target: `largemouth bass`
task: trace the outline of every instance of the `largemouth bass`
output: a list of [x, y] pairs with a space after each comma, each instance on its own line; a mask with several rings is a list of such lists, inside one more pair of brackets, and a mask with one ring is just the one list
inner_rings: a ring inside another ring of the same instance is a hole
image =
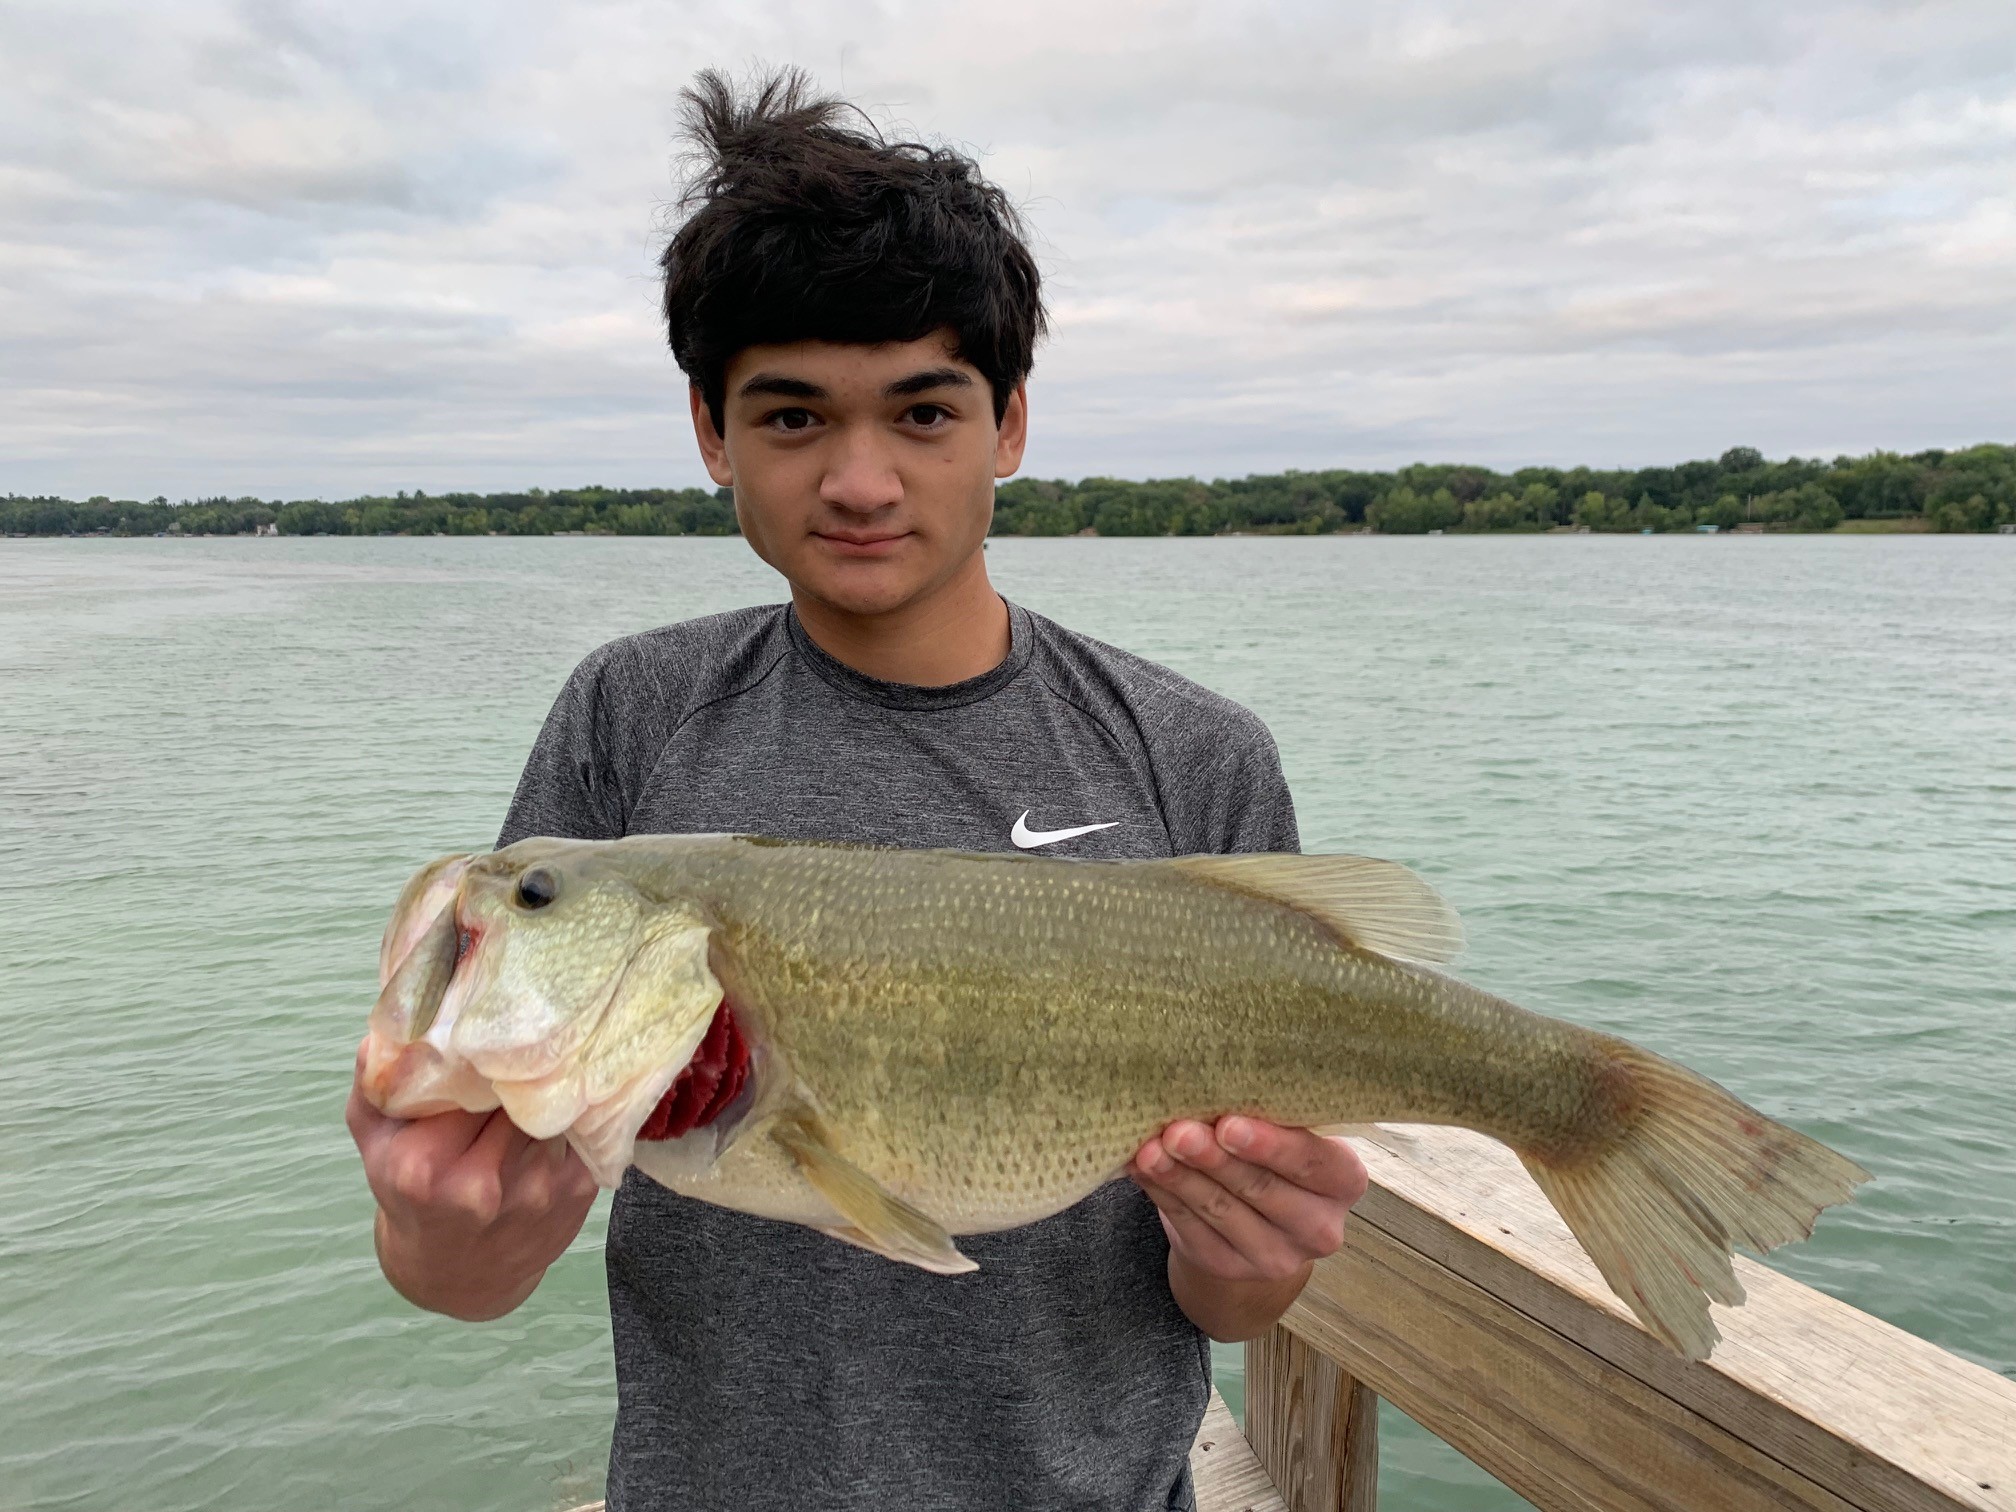
[[1728, 1258], [1736, 1242], [1759, 1251], [1808, 1235], [1820, 1209], [1846, 1199], [1868, 1173], [1684, 1068], [1619, 1039], [1527, 1011], [1434, 969], [1461, 949], [1461, 927], [1446, 901], [1403, 866], [1349, 856], [1247, 855], [1113, 862], [787, 843], [740, 836], [643, 836], [604, 842], [529, 839], [488, 855], [443, 857], [409, 882], [386, 932], [362, 1080], [367, 1098], [395, 1117], [500, 1107], [533, 1138], [566, 1137], [604, 1186], [630, 1166], [691, 1197], [801, 1225], [934, 1272], [971, 1270], [954, 1237], [1025, 1224], [1065, 1209], [1117, 1175], [1139, 1145], [1173, 1119], [1239, 1113], [1296, 1127], [1389, 1121], [1462, 1125], [1500, 1139], [1516, 1152], [1614, 1289], [1650, 1331], [1686, 1356], [1705, 1357], [1718, 1337], [1707, 1304], [1743, 1299]]

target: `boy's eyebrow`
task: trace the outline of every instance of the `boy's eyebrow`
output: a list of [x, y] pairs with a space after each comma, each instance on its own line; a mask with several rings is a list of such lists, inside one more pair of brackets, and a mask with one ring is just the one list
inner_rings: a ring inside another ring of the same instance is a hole
[[973, 387], [973, 378], [963, 370], [947, 366], [916, 372], [890, 383], [884, 390], [885, 396], [891, 398], [908, 396], [944, 387]]
[[740, 396], [765, 395], [811, 399], [822, 399], [828, 397], [827, 392], [817, 385], [804, 380], [776, 374], [758, 373], [745, 382], [739, 390]]
[[[945, 366], [920, 371], [896, 380], [885, 386], [884, 395], [890, 398], [909, 396], [945, 387], [972, 387], [974, 380], [968, 373], [955, 367]], [[739, 389], [740, 396], [766, 395], [806, 399], [824, 399], [830, 397], [825, 389], [809, 381], [780, 374], [759, 372], [748, 379]]]

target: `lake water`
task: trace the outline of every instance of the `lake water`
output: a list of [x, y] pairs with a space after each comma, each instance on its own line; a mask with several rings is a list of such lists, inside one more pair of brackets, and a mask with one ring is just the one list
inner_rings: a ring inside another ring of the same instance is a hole
[[[613, 1401], [598, 1218], [526, 1308], [478, 1328], [418, 1314], [391, 1295], [371, 1260], [368, 1195], [339, 1117], [386, 911], [413, 865], [440, 852], [490, 844], [525, 751], [568, 667], [596, 643], [629, 630], [780, 596], [781, 583], [732, 539], [0, 541], [0, 968], [8, 1052], [0, 1060], [0, 1508], [396, 1508], [409, 1512], [560, 1508], [598, 1495]], [[1467, 977], [1531, 1006], [1622, 1033], [1688, 1062], [1866, 1164], [1879, 1181], [1776, 1263], [1795, 1276], [1999, 1371], [2016, 1375], [2016, 1013], [2016, 542], [1998, 538], [1579, 538], [995, 541], [989, 562], [1010, 597], [1193, 676], [1255, 708], [1275, 729], [1308, 847], [1400, 858], [1435, 879], [1468, 919]], [[1389, 1416], [1383, 1485], [1394, 1509], [1496, 1509], [1523, 1505], [1427, 1436]], [[1221, 1383], [1236, 1400], [1238, 1351], [1223, 1351]]]

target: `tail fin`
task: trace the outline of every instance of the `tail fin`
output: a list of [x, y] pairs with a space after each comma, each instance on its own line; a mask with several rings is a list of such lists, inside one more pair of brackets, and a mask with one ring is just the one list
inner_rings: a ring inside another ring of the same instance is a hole
[[1617, 1042], [1610, 1049], [1628, 1068], [1643, 1101], [1626, 1132], [1609, 1146], [1556, 1167], [1522, 1153], [1521, 1160], [1610, 1284], [1650, 1331], [1690, 1359], [1706, 1358], [1719, 1336], [1709, 1313], [1708, 1300], [1734, 1306], [1745, 1296], [1729, 1262], [1734, 1243], [1759, 1252], [1808, 1236], [1821, 1209], [1847, 1199], [1870, 1174], [1824, 1145], [1765, 1117], [1704, 1077], [1634, 1047]]

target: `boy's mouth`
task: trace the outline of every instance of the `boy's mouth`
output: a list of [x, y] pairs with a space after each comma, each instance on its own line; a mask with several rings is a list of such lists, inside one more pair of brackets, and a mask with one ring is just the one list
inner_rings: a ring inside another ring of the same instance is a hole
[[890, 555], [912, 532], [885, 532], [820, 531], [813, 533], [826, 547], [839, 555], [853, 557], [873, 557]]

